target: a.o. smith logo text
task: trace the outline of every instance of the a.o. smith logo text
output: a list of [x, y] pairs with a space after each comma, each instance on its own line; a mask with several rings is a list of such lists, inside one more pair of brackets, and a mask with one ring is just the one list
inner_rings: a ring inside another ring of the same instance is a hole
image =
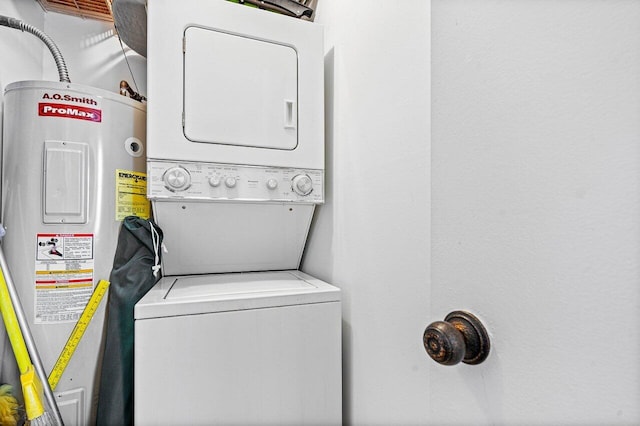
[[39, 103], [39, 116], [60, 117], [78, 119], [96, 122], [101, 122], [101, 110], [79, 106], [63, 104], [47, 103]]
[[98, 104], [96, 100], [92, 98], [88, 97], [82, 97], [72, 96], [68, 94], [63, 95], [58, 93], [48, 94], [50, 93], [44, 93], [42, 99], [52, 99], [57, 101], [61, 101], [81, 103], [97, 106]]

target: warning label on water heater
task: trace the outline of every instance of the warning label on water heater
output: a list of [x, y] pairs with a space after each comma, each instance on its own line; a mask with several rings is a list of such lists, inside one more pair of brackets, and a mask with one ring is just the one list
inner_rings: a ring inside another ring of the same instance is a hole
[[94, 234], [63, 234], [43, 233], [37, 234], [35, 272], [35, 323], [52, 323], [77, 321], [88, 301], [93, 291], [94, 259]]

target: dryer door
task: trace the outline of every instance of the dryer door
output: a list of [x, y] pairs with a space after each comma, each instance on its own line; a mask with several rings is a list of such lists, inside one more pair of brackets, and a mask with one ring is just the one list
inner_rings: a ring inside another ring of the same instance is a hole
[[297, 53], [292, 47], [206, 28], [191, 26], [186, 29], [184, 35], [184, 91], [183, 128], [185, 137], [194, 142], [289, 150], [295, 149], [298, 143], [297, 124]]

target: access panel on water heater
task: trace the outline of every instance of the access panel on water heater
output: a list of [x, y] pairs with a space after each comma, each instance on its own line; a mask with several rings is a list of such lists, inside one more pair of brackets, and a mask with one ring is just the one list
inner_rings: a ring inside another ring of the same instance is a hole
[[297, 121], [297, 81], [298, 71], [296, 50], [292, 47], [276, 43], [195, 26], [186, 27], [184, 35], [184, 134], [187, 139], [196, 142], [286, 150], [294, 150], [298, 144]]

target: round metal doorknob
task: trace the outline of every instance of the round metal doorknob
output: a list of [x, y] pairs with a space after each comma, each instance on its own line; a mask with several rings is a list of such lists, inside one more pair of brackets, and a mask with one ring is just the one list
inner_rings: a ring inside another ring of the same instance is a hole
[[473, 365], [482, 363], [488, 356], [490, 349], [490, 342], [488, 332], [476, 316], [464, 311], [454, 311], [447, 315], [444, 321], [436, 321], [427, 326], [423, 335], [423, 342], [425, 349], [431, 358], [442, 365], [454, 365], [460, 362]]

